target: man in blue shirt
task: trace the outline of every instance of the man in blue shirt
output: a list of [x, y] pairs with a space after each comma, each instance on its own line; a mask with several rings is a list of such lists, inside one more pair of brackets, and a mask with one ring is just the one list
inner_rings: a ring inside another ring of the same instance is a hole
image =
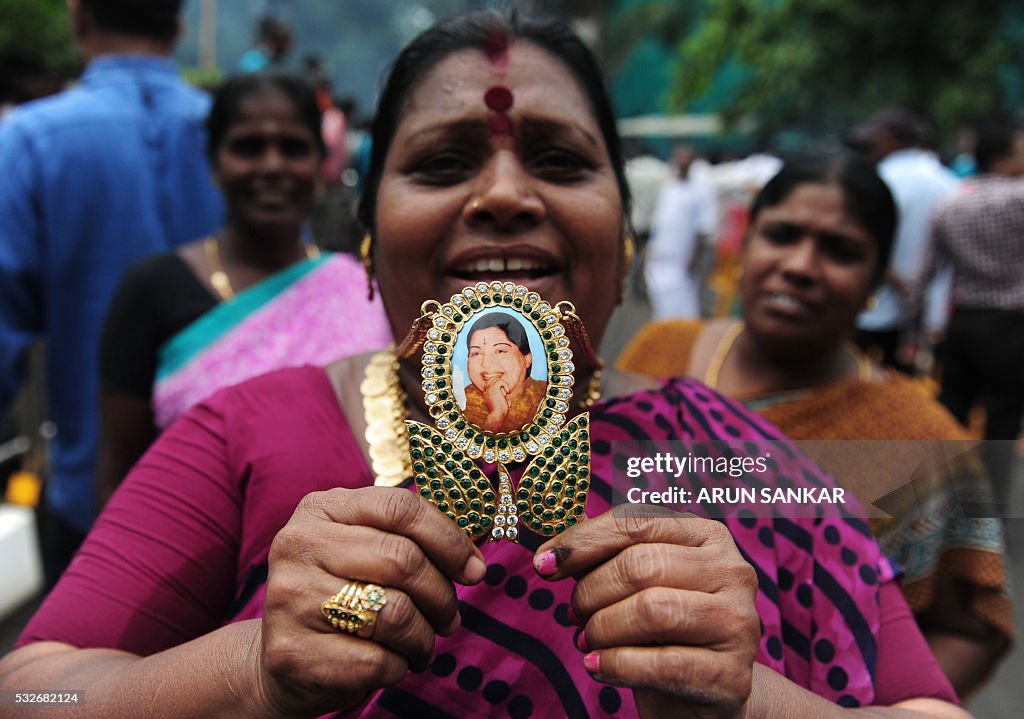
[[203, 236], [221, 224], [222, 206], [202, 150], [209, 97], [185, 84], [169, 58], [179, 36], [181, 0], [70, 0], [69, 9], [74, 37], [88, 65], [79, 85], [58, 95], [20, 107], [0, 127], [0, 408], [7, 407], [23, 381], [26, 350], [37, 336], [45, 337], [47, 411], [57, 428], [40, 522], [48, 585], [57, 578], [92, 522], [94, 511], [93, 473], [97, 440], [98, 340], [109, 302], [127, 266], [141, 259]]

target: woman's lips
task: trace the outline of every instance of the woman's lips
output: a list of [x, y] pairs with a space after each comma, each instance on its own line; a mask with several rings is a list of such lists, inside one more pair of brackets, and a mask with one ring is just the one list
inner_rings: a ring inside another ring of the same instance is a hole
[[808, 315], [813, 312], [813, 307], [804, 300], [790, 293], [776, 292], [769, 292], [764, 294], [762, 301], [765, 307], [772, 312], [776, 314], [792, 317], [802, 317]]

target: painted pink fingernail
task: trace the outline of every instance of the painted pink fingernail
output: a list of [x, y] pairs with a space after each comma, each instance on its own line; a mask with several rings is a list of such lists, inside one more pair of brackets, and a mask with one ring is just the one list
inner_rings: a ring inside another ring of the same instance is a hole
[[535, 558], [534, 562], [536, 570], [541, 576], [546, 577], [553, 575], [557, 570], [557, 557], [553, 551], [547, 551]]
[[600, 656], [598, 652], [590, 652], [584, 656], [583, 661], [584, 666], [587, 671], [592, 674], [600, 674]]
[[567, 612], [567, 617], [571, 624], [578, 626], [581, 624], [577, 616], [572, 609], [571, 605], [568, 605]]
[[589, 652], [590, 649], [586, 641], [585, 630], [581, 630], [577, 638], [577, 647], [583, 652]]

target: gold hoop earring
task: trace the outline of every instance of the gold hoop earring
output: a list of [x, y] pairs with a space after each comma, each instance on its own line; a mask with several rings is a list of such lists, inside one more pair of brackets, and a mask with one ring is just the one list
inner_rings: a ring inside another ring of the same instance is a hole
[[373, 235], [367, 231], [362, 240], [360, 246], [360, 256], [367, 278], [367, 300], [371, 302], [374, 298], [374, 270], [372, 250]]

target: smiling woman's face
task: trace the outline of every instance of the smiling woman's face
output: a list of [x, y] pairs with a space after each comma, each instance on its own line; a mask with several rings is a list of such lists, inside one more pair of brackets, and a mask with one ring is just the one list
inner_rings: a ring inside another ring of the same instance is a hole
[[762, 210], [755, 221], [745, 248], [741, 286], [744, 320], [749, 331], [758, 338], [794, 353], [804, 353], [830, 349], [853, 333], [856, 317], [873, 291], [873, 275], [878, 261], [878, 242], [847, 209], [843, 191], [838, 185], [806, 183], [796, 186], [782, 202]]
[[[568, 69], [551, 55], [529, 43], [513, 42], [499, 60], [477, 50], [457, 51], [436, 64], [409, 97], [385, 161], [377, 199], [376, 223], [377, 279], [397, 337], [405, 335], [426, 299], [446, 300], [467, 285], [496, 279], [524, 284], [550, 301], [572, 300], [597, 345], [616, 303], [621, 264], [622, 204], [608, 152], [588, 101]], [[494, 111], [509, 101], [512, 107], [503, 112]]]

